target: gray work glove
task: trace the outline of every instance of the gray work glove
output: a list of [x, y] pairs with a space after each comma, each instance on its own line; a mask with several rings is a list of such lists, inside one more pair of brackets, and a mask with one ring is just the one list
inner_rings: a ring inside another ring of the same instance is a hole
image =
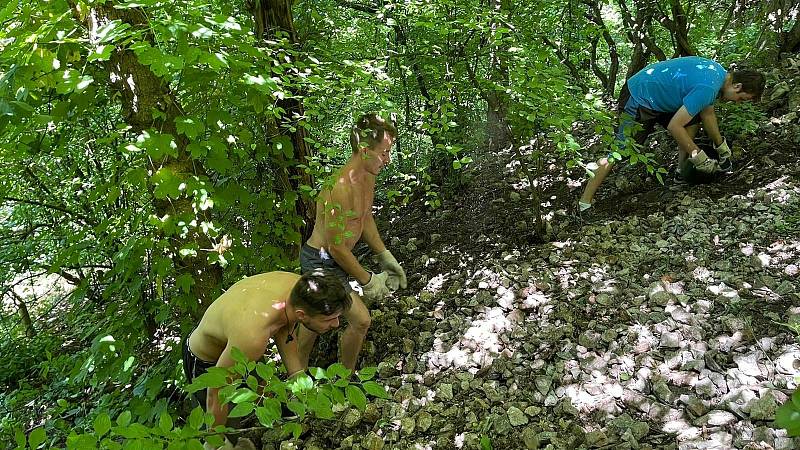
[[389, 294], [389, 289], [387, 286], [387, 281], [389, 276], [388, 272], [385, 271], [377, 274], [372, 272], [369, 282], [362, 286], [362, 294], [365, 300], [372, 302], [381, 300]]
[[387, 283], [388, 288], [394, 291], [400, 288], [406, 289], [407, 285], [407, 278], [405, 272], [389, 250], [388, 249], [376, 255], [376, 257], [383, 271], [388, 272], [389, 276]]
[[718, 170], [718, 164], [716, 160], [709, 158], [703, 150], [699, 150], [690, 160], [697, 170], [704, 173], [708, 174], [712, 174]]

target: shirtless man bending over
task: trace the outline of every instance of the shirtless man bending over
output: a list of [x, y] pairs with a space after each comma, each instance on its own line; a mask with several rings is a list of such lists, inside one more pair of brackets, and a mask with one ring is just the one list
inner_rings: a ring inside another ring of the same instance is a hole
[[[391, 289], [406, 288], [406, 274], [397, 261], [387, 249], [378, 232], [372, 212], [375, 189], [376, 177], [391, 160], [390, 151], [398, 132], [392, 122], [375, 113], [368, 113], [360, 118], [351, 131], [350, 138], [352, 154], [348, 162], [334, 175], [332, 187], [322, 192], [317, 202], [315, 226], [312, 235], [303, 246], [300, 256], [301, 268], [304, 273], [319, 268], [330, 270], [337, 274], [352, 299], [352, 307], [343, 313], [349, 324], [342, 337], [341, 350], [341, 364], [354, 371], [360, 350], [371, 322], [370, 314], [361, 296], [354, 292], [349, 283], [349, 278], [355, 279], [361, 286], [364, 299], [369, 302], [380, 301]], [[381, 264], [381, 273], [371, 273], [362, 267], [351, 251], [360, 239], [366, 242]], [[317, 333], [313, 330], [302, 326], [299, 335], [299, 348], [302, 366], [306, 367]]]
[[[183, 360], [186, 377], [189, 382], [212, 367], [231, 367], [236, 365], [230, 351], [236, 346], [252, 361], [259, 360], [264, 354], [270, 339], [274, 340], [287, 372], [291, 376], [306, 369], [298, 356], [296, 333], [299, 324], [316, 333], [324, 333], [339, 326], [339, 316], [349, 310], [351, 300], [337, 277], [323, 270], [315, 270], [301, 276], [285, 272], [270, 272], [249, 277], [237, 282], [211, 304], [197, 327], [183, 343]], [[219, 389], [210, 388], [195, 393], [195, 398], [206, 411], [214, 416], [214, 426], [226, 424], [229, 405], [221, 405], [218, 396]]]

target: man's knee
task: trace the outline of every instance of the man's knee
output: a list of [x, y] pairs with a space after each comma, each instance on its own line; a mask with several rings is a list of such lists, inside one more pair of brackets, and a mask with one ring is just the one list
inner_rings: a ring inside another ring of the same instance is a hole
[[356, 331], [362, 334], [366, 334], [369, 329], [371, 325], [371, 318], [367, 309], [364, 313], [360, 313], [349, 319], [351, 327]]

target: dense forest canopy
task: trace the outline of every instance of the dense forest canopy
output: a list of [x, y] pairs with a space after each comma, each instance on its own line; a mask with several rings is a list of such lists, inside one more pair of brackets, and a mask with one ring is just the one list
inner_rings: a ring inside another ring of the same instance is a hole
[[[773, 76], [800, 52], [800, 2], [793, 0], [580, 0], [560, 1], [467, 0], [407, 1], [330, 0], [308, 1], [91, 0], [9, 1], [0, 10], [0, 276], [3, 282], [0, 442], [19, 445], [84, 448], [140, 439], [152, 448], [180, 448], [205, 432], [185, 395], [179, 343], [218, 295], [242, 277], [274, 270], [297, 271], [299, 246], [313, 229], [315, 201], [327, 177], [350, 156], [349, 129], [358, 116], [372, 110], [396, 117], [399, 132], [392, 164], [379, 178], [376, 203], [383, 221], [411, 209], [433, 216], [483, 176], [482, 164], [505, 153], [530, 190], [532, 244], [551, 240], [555, 208], [545, 194], [551, 186], [585, 178], [593, 160], [612, 142], [614, 124], [613, 103], [625, 80], [651, 62], [696, 54], [730, 66], [758, 69], [768, 74], [768, 91], [761, 103], [724, 106], [728, 136], [752, 136], [770, 118], [798, 109], [795, 80]], [[659, 182], [667, 172], [652, 150], [643, 147], [622, 156]], [[347, 395], [348, 402], [361, 407], [363, 392], [378, 398], [387, 393], [368, 372]], [[331, 410], [308, 396], [309, 410]], [[405, 244], [416, 232], [407, 228], [397, 235]], [[167, 433], [184, 426], [196, 434]]]

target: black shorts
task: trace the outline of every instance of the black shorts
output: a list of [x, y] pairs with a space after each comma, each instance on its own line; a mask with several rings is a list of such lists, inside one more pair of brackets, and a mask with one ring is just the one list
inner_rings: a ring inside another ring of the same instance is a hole
[[[202, 360], [193, 353], [189, 347], [189, 339], [188, 336], [183, 339], [182, 350], [182, 354], [184, 373], [189, 384], [197, 377], [206, 372], [212, 367], [216, 367], [216, 362], [210, 362]], [[196, 391], [192, 395], [193, 397], [205, 411], [206, 409], [206, 389]]]
[[300, 253], [300, 258], [301, 272], [304, 274], [312, 271], [315, 269], [324, 269], [336, 275], [341, 281], [347, 293], [349, 294], [354, 291], [349, 281], [349, 275], [326, 251], [312, 247], [306, 243], [302, 247]]

